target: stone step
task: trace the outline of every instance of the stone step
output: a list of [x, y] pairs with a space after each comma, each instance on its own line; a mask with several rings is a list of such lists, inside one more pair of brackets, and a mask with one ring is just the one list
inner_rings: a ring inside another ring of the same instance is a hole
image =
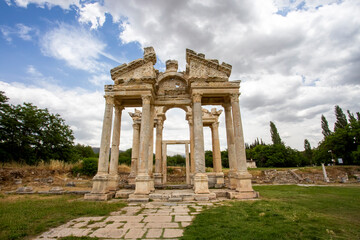
[[180, 197], [171, 197], [167, 200], [170, 202], [178, 202], [182, 201], [182, 198]]
[[127, 201], [131, 203], [140, 203], [149, 202], [149, 198], [128, 198]]

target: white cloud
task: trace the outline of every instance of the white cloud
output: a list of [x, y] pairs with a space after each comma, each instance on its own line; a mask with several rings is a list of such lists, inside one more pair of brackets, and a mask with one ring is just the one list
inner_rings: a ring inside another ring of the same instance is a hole
[[106, 44], [96, 37], [95, 35], [81, 27], [76, 27], [65, 24], [60, 24], [57, 28], [52, 29], [43, 36], [41, 42], [41, 49], [43, 53], [48, 56], [63, 60], [71, 67], [88, 71], [94, 73], [111, 67], [99, 59], [107, 54], [105, 52]]
[[25, 8], [30, 4], [34, 4], [38, 6], [43, 8], [46, 7], [51, 8], [55, 6], [59, 6], [64, 9], [70, 9], [70, 6], [75, 5], [75, 6], [79, 6], [78, 0], [6, 0], [7, 4], [10, 5], [13, 3], [18, 6], [21, 7], [25, 7]]
[[32, 37], [38, 35], [38, 30], [29, 26], [25, 25], [21, 23], [17, 23], [14, 27], [11, 27], [3, 25], [0, 26], [0, 30], [4, 38], [9, 42], [13, 41], [12, 40], [12, 37], [15, 36], [22, 39], [22, 40], [29, 41], [30, 41], [34, 38]]
[[106, 17], [102, 6], [97, 2], [93, 3], [86, 4], [80, 8], [79, 18], [79, 22], [84, 23], [90, 23], [91, 25], [91, 29], [95, 29], [101, 26], [105, 23]]

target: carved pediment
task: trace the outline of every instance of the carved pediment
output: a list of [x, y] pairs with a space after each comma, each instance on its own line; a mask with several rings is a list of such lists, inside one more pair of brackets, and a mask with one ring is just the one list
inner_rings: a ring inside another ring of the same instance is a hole
[[226, 63], [219, 64], [218, 60], [214, 59], [205, 59], [205, 55], [201, 53], [197, 54], [194, 50], [186, 49], [186, 59], [187, 63], [186, 72], [190, 80], [195, 81], [193, 80], [216, 81], [228, 81], [228, 77], [230, 76], [231, 72], [232, 66]]
[[115, 85], [124, 83], [128, 84], [130, 80], [138, 80], [151, 79], [155, 79], [157, 75], [157, 71], [155, 70], [153, 66], [156, 62], [156, 55], [154, 50], [151, 46], [147, 48], [144, 48], [144, 58], [135, 60], [127, 64], [123, 64], [110, 70], [111, 76], [115, 84]]

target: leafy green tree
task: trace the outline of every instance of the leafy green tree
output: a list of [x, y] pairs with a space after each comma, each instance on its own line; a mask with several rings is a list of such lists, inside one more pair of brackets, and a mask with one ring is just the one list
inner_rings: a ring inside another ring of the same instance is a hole
[[213, 167], [213, 152], [209, 150], [206, 150], [205, 153], [205, 166], [208, 167]]
[[95, 154], [91, 146], [87, 146], [80, 144], [76, 144], [74, 147], [75, 152], [78, 154], [79, 158], [88, 158], [95, 157]]
[[331, 134], [331, 132], [329, 128], [328, 122], [324, 115], [321, 116], [321, 120], [322, 134], [324, 135], [324, 139], [325, 138]]
[[130, 148], [124, 151], [119, 153], [119, 164], [125, 164], [129, 166], [131, 165], [131, 158], [132, 152], [132, 148]]
[[277, 144], [283, 144], [282, 140], [281, 139], [277, 129], [275, 125], [271, 120], [270, 123], [270, 127], [271, 137], [274, 145]]
[[185, 166], [185, 157], [179, 154], [177, 154], [173, 156], [167, 156], [167, 165], [170, 166]]
[[39, 160], [48, 161], [52, 159], [67, 161], [73, 161], [77, 160], [73, 150], [73, 142], [74, 138], [72, 130], [58, 114], [52, 114], [46, 109], [40, 109], [29, 103], [25, 103], [22, 105], [9, 105], [6, 103], [7, 99], [2, 92], [0, 99], [2, 101], [0, 115], [0, 152], [2, 161], [13, 161], [30, 164], [36, 164]]
[[306, 160], [307, 158], [307, 163], [311, 165], [312, 165], [312, 156], [313, 154], [310, 143], [306, 138], [304, 141], [304, 150], [305, 148], [304, 153]]
[[337, 105], [335, 107], [335, 111], [336, 121], [334, 125], [334, 131], [335, 131], [340, 128], [345, 128], [347, 125], [348, 124], [346, 116], [341, 108]]
[[335, 128], [334, 132], [327, 136], [326, 136], [324, 140], [320, 142], [317, 148], [314, 153], [314, 161], [318, 164], [323, 163], [330, 163], [331, 159], [331, 154], [329, 153], [330, 149], [334, 155], [335, 159], [342, 158], [344, 164], [360, 164], [360, 156], [359, 152], [360, 138], [360, 120], [358, 111], [355, 116], [359, 117], [356, 119], [354, 114], [349, 111], [347, 111], [349, 118], [349, 123], [347, 120], [345, 115], [342, 110], [339, 106], [335, 106], [335, 113], [336, 117]]
[[228, 151], [227, 149], [223, 151], [221, 151], [221, 153], [222, 167], [227, 168], [229, 168], [229, 162], [228, 155]]

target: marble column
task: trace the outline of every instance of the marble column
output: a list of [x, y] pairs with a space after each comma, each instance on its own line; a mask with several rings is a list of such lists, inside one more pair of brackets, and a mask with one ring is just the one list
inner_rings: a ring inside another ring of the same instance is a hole
[[221, 153], [220, 148], [219, 134], [218, 130], [219, 122], [214, 122], [211, 126], [213, 150], [213, 161], [214, 169], [216, 180], [215, 187], [218, 188], [222, 187], [224, 184], [224, 174], [222, 171]]
[[190, 173], [189, 158], [189, 147], [187, 143], [185, 145], [185, 150], [186, 166], [186, 182], [188, 185], [191, 184], [190, 177]]
[[190, 138], [190, 170], [191, 174], [194, 174], [195, 172], [195, 168], [194, 145], [194, 134], [193, 123], [193, 119], [191, 116], [189, 119]]
[[225, 115], [226, 130], [227, 140], [228, 153], [229, 165], [229, 171], [228, 175], [229, 179], [229, 188], [232, 189], [236, 189], [237, 185], [236, 176], [237, 169], [237, 165], [235, 147], [234, 133], [232, 117], [231, 109], [231, 105], [230, 103], [226, 103], [222, 106], [224, 107]]
[[121, 106], [115, 105], [115, 116], [113, 126], [112, 144], [111, 151], [109, 174], [108, 187], [109, 191], [114, 191], [118, 190], [119, 176], [118, 172], [119, 152], [120, 139], [121, 121], [122, 110], [125, 109]]
[[155, 157], [155, 167], [154, 180], [156, 185], [161, 184], [162, 184], [162, 160], [162, 139], [163, 125], [163, 121], [160, 119], [158, 119], [156, 126], [156, 138]]
[[148, 173], [150, 177], [149, 188], [150, 186], [150, 191], [154, 191], [155, 189], [154, 185], [153, 170], [153, 156], [154, 138], [154, 125], [155, 111], [155, 107], [153, 106], [151, 106], [151, 110], [150, 129], [150, 137], [148, 155], [148, 165], [149, 163], [148, 169]]
[[194, 190], [195, 194], [205, 194], [209, 193], [208, 184], [208, 177], [205, 171], [205, 158], [204, 147], [203, 128], [202, 113], [201, 102], [202, 94], [193, 94], [192, 98], [193, 102], [193, 110], [194, 134], [194, 151], [195, 167], [194, 186]]
[[244, 141], [242, 125], [240, 110], [239, 101], [239, 94], [230, 94], [232, 110], [233, 118], [234, 133], [235, 141], [235, 145], [237, 164], [237, 176], [238, 182], [236, 190], [240, 192], [254, 192], [252, 188], [251, 179], [252, 175], [247, 171], [246, 156], [245, 146]]
[[107, 186], [108, 181], [109, 159], [110, 140], [111, 134], [112, 122], [114, 99], [114, 97], [110, 96], [105, 96], [106, 102], [104, 116], [102, 132], [100, 148], [98, 164], [98, 170], [97, 174], [93, 177], [93, 184], [91, 193], [84, 196], [85, 199], [90, 200], [107, 200], [112, 196], [110, 195]]
[[139, 159], [138, 164], [138, 171], [136, 179], [135, 190], [134, 194], [139, 195], [146, 195], [150, 193], [150, 184], [149, 186], [150, 179], [148, 167], [149, 167], [148, 155], [149, 151], [150, 133], [152, 127], [150, 126], [151, 116], [151, 95], [143, 95], [142, 98], [142, 116], [141, 120], [140, 139]]
[[162, 143], [162, 184], [166, 184], [167, 180], [167, 145], [166, 143]]
[[138, 165], [139, 151], [140, 132], [140, 124], [138, 123], [134, 123], [133, 126], [133, 140], [132, 147], [131, 166], [131, 171], [128, 178], [128, 183], [131, 184], [135, 184], [135, 180], [137, 172]]

